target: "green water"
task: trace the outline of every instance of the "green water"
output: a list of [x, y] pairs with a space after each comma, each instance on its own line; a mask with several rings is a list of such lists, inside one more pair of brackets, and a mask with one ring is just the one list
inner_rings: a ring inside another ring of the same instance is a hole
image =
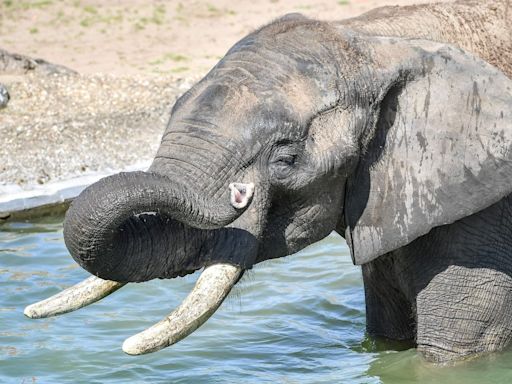
[[360, 269], [352, 266], [346, 245], [340, 237], [334, 235], [296, 255], [280, 260], [263, 263], [245, 276], [214, 316], [200, 329], [178, 344], [158, 353], [137, 357], [125, 355], [120, 348], [123, 340], [161, 319], [184, 298], [193, 285], [198, 274], [179, 279], [129, 285], [100, 302], [74, 313], [45, 320], [28, 320], [22, 314], [24, 306], [49, 296], [87, 277], [87, 273], [76, 266], [67, 253], [63, 243], [61, 218], [50, 218], [29, 223], [7, 223], [0, 228], [0, 383], [378, 383], [512, 383], [512, 352], [494, 354], [450, 367], [433, 366], [422, 361], [413, 349], [398, 352], [387, 349], [393, 346], [378, 344], [365, 337], [364, 299]]

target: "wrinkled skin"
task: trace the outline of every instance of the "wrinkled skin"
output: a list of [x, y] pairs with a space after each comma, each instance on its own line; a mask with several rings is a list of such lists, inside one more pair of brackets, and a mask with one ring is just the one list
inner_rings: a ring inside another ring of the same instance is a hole
[[[331, 25], [291, 14], [251, 34], [235, 45], [209, 74], [176, 102], [157, 154], [147, 173], [119, 174], [88, 188], [73, 204], [65, 219], [65, 242], [77, 263], [101, 278], [127, 282], [181, 276], [219, 261], [249, 269], [259, 262], [289, 255], [319, 240], [336, 230], [346, 238], [356, 264], [363, 264], [369, 333], [393, 338], [415, 340], [427, 359], [441, 361], [503, 348], [512, 337], [511, 242], [510, 237], [512, 170], [511, 88], [508, 56], [512, 50], [511, 36], [498, 33], [511, 24], [501, 16], [481, 29], [477, 45], [446, 20], [472, 25], [471, 17], [492, 19], [506, 13], [486, 5], [473, 14], [472, 3], [406, 8], [397, 13], [384, 9], [353, 20]], [[233, 205], [231, 183], [254, 184], [254, 192], [242, 207]], [[504, 49], [501, 56], [488, 48], [497, 44]], [[458, 19], [445, 17], [448, 13], [465, 15]], [[432, 29], [418, 27], [420, 20]], [[468, 52], [440, 42], [455, 44]]]

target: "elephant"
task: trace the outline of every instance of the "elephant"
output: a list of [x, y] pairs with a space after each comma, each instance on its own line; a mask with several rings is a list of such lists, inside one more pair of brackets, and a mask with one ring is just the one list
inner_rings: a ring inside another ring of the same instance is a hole
[[74, 200], [64, 219], [64, 241], [73, 259], [94, 276], [56, 296], [27, 307], [24, 314], [37, 319], [74, 310], [98, 300], [127, 283], [182, 276], [204, 268], [192, 292], [177, 309], [156, 325], [126, 340], [122, 347], [128, 355], [157, 351], [184, 338], [204, 323], [215, 311], [244, 273], [262, 261], [291, 255], [335, 231], [345, 238], [355, 264], [361, 265], [365, 291], [367, 326], [369, 335], [414, 342], [420, 354], [430, 361], [444, 362], [504, 349], [512, 338], [512, 52], [511, 14], [507, 1], [467, 1], [376, 9], [358, 17], [338, 22], [317, 21], [298, 14], [288, 14], [252, 32], [234, 45], [207, 75], [176, 101], [154, 160], [148, 170], [111, 175], [88, 187]]

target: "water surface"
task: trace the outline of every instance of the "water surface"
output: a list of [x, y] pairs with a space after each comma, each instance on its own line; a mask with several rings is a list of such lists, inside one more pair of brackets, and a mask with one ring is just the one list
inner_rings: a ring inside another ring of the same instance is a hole
[[0, 383], [311, 383], [512, 383], [512, 352], [495, 354], [451, 367], [433, 366], [422, 361], [413, 349], [397, 352], [388, 349], [393, 345], [378, 343], [365, 337], [364, 298], [360, 268], [353, 266], [345, 242], [335, 234], [291, 257], [259, 264], [243, 278], [217, 312], [205, 325], [183, 341], [161, 352], [137, 357], [125, 355], [120, 348], [124, 339], [142, 330], [161, 319], [183, 299], [193, 286], [198, 273], [179, 279], [128, 285], [100, 302], [79, 311], [51, 319], [33, 320], [23, 317], [23, 309], [26, 305], [45, 298], [87, 277], [87, 273], [79, 268], [67, 253], [62, 239], [62, 217], [56, 217], [25, 223], [7, 223], [0, 227]]

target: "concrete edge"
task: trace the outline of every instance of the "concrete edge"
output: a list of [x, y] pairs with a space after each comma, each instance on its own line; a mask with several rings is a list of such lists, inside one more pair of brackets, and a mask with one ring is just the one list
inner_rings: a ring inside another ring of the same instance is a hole
[[34, 186], [29, 189], [23, 189], [17, 185], [12, 185], [0, 186], [0, 222], [9, 219], [24, 218], [38, 216], [50, 212], [54, 206], [58, 211], [62, 211], [66, 209], [70, 201], [80, 194], [86, 187], [104, 177], [123, 171], [127, 171], [146, 170], [152, 162], [150, 161], [135, 164], [120, 170], [110, 170], [68, 179], [61, 181], [51, 182], [47, 184]]

